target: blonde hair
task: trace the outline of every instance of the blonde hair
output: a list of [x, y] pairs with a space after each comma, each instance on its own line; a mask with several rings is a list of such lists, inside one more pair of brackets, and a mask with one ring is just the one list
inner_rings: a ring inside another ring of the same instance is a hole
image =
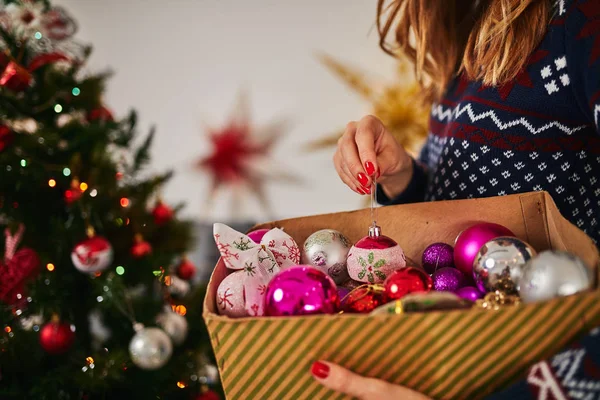
[[[377, 26], [380, 37], [380, 47], [389, 54], [397, 56], [399, 51], [409, 57], [414, 63], [416, 77], [423, 90], [424, 97], [431, 101], [440, 100], [450, 82], [459, 72], [465, 72], [470, 79], [482, 81], [484, 85], [497, 86], [513, 79], [524, 67], [529, 56], [540, 42], [545, 34], [551, 17], [551, 6], [548, 0], [394, 0], [386, 5], [386, 0], [378, 0], [377, 15]], [[390, 32], [394, 32], [395, 48], [386, 41]]]

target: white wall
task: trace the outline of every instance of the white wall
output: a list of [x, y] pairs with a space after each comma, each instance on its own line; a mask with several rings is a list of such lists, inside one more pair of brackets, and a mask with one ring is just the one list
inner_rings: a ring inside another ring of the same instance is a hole
[[[209, 178], [192, 170], [192, 161], [209, 150], [202, 130], [203, 122], [220, 125], [230, 113], [239, 90], [244, 87], [249, 92], [254, 120], [259, 124], [281, 117], [288, 117], [294, 125], [275, 151], [273, 157], [305, 180], [305, 186], [268, 185], [268, 195], [275, 204], [275, 217], [280, 218], [352, 209], [363, 205], [360, 197], [349, 190], [339, 181], [331, 162], [332, 151], [307, 154], [299, 151], [299, 146], [344, 126], [347, 121], [359, 118], [369, 110], [368, 104], [348, 89], [313, 57], [316, 51], [325, 51], [343, 60], [365, 69], [383, 80], [393, 76], [393, 61], [379, 50], [374, 27], [376, 0], [57, 0], [58, 4], [65, 6], [78, 21], [80, 26], [78, 37], [94, 44], [91, 69], [112, 68], [117, 74], [109, 81], [106, 102], [120, 116], [133, 107], [139, 111], [140, 127], [144, 131], [152, 124], [157, 124], [158, 131], [152, 154], [152, 170], [176, 169], [177, 174], [165, 190], [164, 197], [169, 202], [186, 201], [186, 216], [201, 217]], [[226, 196], [222, 196], [211, 216], [214, 221], [230, 219]], [[246, 203], [245, 215], [258, 220], [267, 218], [254, 201]]]

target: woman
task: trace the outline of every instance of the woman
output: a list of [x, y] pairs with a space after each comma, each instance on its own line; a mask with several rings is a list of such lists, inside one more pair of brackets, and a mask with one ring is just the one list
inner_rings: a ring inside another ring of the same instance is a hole
[[[429, 137], [418, 160], [414, 160], [394, 139], [378, 119], [371, 116], [349, 123], [334, 156], [335, 167], [341, 179], [356, 193], [369, 194], [372, 178], [378, 182], [378, 198], [385, 204], [493, 196], [540, 190], [549, 191], [564, 216], [583, 230], [597, 243], [600, 238], [600, 138], [598, 131], [600, 112], [600, 1], [594, 0], [447, 0], [443, 1], [397, 0], [388, 5], [378, 0], [378, 27], [381, 48], [393, 55], [396, 50], [386, 43], [391, 35], [398, 50], [411, 59], [425, 99], [433, 102]], [[378, 381], [364, 381], [331, 364], [316, 363], [312, 371], [317, 379], [337, 390], [344, 390], [363, 398], [394, 398], [426, 398], [419, 394]]]

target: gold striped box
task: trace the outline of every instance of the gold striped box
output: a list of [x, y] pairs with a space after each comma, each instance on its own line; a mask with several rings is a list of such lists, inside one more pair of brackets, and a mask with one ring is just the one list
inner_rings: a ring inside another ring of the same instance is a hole
[[[324, 315], [305, 317], [270, 317], [233, 319], [218, 315], [215, 302], [216, 288], [228, 272], [220, 260], [212, 275], [204, 305], [204, 318], [209, 331], [227, 399], [344, 399], [348, 397], [330, 391], [317, 384], [309, 374], [312, 361], [322, 359], [337, 363], [358, 373], [407, 386], [437, 399], [478, 399], [522, 377], [530, 365], [555, 353], [579, 335], [600, 323], [600, 294], [596, 290], [546, 302], [491, 311], [477, 309], [458, 311], [379, 316], [357, 315]], [[419, 260], [425, 247], [434, 242], [453, 243], [458, 233], [475, 222], [484, 221], [502, 224], [539, 251], [551, 248], [570, 251], [580, 256], [597, 276], [598, 250], [587, 236], [561, 216], [549, 195], [543, 191], [502, 197], [392, 206], [380, 208], [378, 221], [384, 234], [395, 239], [412, 259]], [[366, 235], [370, 220], [369, 210], [356, 211], [285, 220], [264, 224], [260, 228], [282, 227], [301, 245], [312, 232], [325, 228], [337, 229], [355, 241]]]

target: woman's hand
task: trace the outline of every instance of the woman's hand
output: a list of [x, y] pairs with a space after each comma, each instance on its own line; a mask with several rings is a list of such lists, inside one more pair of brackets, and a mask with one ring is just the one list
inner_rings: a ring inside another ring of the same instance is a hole
[[318, 361], [313, 364], [311, 371], [314, 378], [323, 385], [335, 391], [349, 395], [362, 400], [400, 399], [405, 400], [431, 400], [430, 398], [419, 393], [401, 386], [391, 384], [381, 380], [363, 377], [332, 363], [322, 361]]
[[342, 181], [357, 193], [364, 194], [370, 193], [371, 179], [376, 179], [388, 197], [392, 198], [402, 193], [406, 188], [413, 174], [413, 165], [411, 157], [387, 130], [381, 121], [373, 116], [366, 116], [357, 122], [353, 121], [347, 124], [344, 135], [339, 139], [337, 148], [334, 158], [334, 165]]

